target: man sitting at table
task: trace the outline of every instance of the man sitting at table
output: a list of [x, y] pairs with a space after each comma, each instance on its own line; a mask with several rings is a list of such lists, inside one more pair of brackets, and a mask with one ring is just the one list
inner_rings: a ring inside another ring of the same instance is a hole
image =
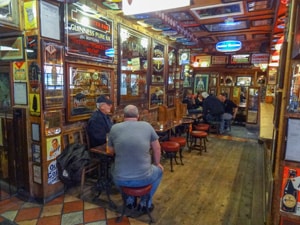
[[90, 142], [90, 147], [93, 147], [105, 144], [106, 142], [106, 137], [110, 130], [113, 124], [109, 116], [110, 112], [111, 112], [112, 102], [107, 96], [103, 95], [102, 95], [97, 99], [96, 104], [96, 111], [94, 111], [92, 115], [87, 124], [87, 131], [89, 136]]
[[[221, 118], [223, 113], [224, 113], [224, 106], [223, 104], [216, 96], [210, 95], [206, 92], [201, 92], [203, 99], [204, 97], [203, 106], [203, 117], [205, 121], [205, 122], [209, 123], [216, 122], [221, 122]], [[220, 131], [221, 133], [221, 130]]]
[[[115, 162], [112, 171], [114, 182], [117, 186], [140, 187], [152, 184], [152, 188], [150, 194], [150, 200], [148, 206], [143, 198], [137, 207], [137, 204], [136, 199], [131, 196], [127, 197], [127, 208], [137, 208], [137, 212], [146, 213], [146, 206], [151, 212], [155, 206], [152, 203], [152, 199], [161, 181], [163, 172], [163, 167], [160, 163], [161, 153], [161, 147], [158, 138], [159, 138], [154, 129], [148, 122], [142, 121], [138, 121], [139, 115], [137, 107], [133, 105], [129, 105], [124, 108], [124, 122], [113, 125], [109, 134], [108, 147], [108, 151], [115, 154]], [[150, 148], [153, 150], [151, 155]], [[151, 160], [153, 157], [153, 165]]]
[[227, 98], [227, 93], [221, 93], [218, 97], [223, 104], [224, 104], [225, 110], [224, 115], [223, 113], [221, 119], [222, 121], [220, 125], [222, 126], [220, 128], [221, 132], [225, 130], [226, 129], [225, 125], [225, 121], [232, 121], [230, 120], [235, 119], [238, 109], [237, 105], [234, 102]]

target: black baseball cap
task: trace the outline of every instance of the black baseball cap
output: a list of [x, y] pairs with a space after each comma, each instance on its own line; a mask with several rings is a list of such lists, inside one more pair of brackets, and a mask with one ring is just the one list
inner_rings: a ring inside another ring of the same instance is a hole
[[112, 104], [112, 101], [107, 97], [108, 96], [102, 95], [98, 97], [97, 102], [97, 103], [101, 103]]

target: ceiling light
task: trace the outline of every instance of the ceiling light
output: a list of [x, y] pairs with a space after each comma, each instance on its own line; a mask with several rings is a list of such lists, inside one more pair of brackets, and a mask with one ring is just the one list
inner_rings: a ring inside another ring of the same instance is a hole
[[122, 3], [122, 8], [124, 15], [132, 15], [150, 12], [159, 11], [176, 8], [188, 6], [190, 5], [190, 0], [166, 0], [162, 1], [160, 0], [123, 0]]

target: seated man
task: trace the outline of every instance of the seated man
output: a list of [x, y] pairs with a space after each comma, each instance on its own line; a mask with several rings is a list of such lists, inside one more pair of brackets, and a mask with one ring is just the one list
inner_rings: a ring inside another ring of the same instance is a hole
[[[148, 206], [143, 198], [136, 209], [145, 214], [147, 206], [151, 212], [155, 206], [152, 203], [152, 199], [161, 181], [163, 172], [163, 166], [160, 164], [161, 152], [160, 144], [158, 138], [159, 138], [153, 127], [148, 122], [142, 121], [138, 121], [139, 115], [137, 107], [133, 105], [129, 105], [124, 108], [124, 122], [113, 125], [109, 134], [108, 147], [108, 151], [115, 154], [115, 163], [112, 172], [113, 178], [116, 186], [140, 187], [152, 184], [152, 188], [150, 194], [150, 200]], [[127, 207], [132, 208], [136, 208], [136, 199], [130, 196], [127, 200]], [[150, 147], [153, 151], [151, 156]], [[153, 165], [152, 162], [152, 157], [153, 159]]]
[[225, 110], [224, 114], [222, 116], [221, 121], [222, 119], [220, 130], [223, 131], [225, 130], [225, 120], [228, 121], [235, 119], [238, 109], [237, 105], [234, 102], [227, 98], [227, 93], [221, 93], [218, 97], [223, 104], [224, 104]]
[[97, 99], [96, 104], [96, 111], [94, 111], [92, 115], [87, 124], [87, 131], [89, 136], [90, 142], [90, 147], [93, 147], [105, 144], [106, 142], [106, 137], [110, 130], [113, 124], [109, 116], [112, 106], [112, 101], [106, 96], [102, 95]]
[[[209, 123], [214, 122], [216, 121], [221, 123], [221, 119], [222, 115], [223, 114], [225, 109], [223, 104], [216, 96], [210, 95], [206, 92], [202, 92], [201, 94], [204, 99], [203, 104], [203, 117], [205, 122]], [[220, 131], [221, 133], [221, 130]]]

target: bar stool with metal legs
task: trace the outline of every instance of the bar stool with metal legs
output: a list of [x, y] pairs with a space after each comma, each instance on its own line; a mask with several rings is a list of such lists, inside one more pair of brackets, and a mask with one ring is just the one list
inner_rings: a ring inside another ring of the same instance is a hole
[[172, 141], [163, 141], [165, 142], [161, 142], [161, 147], [163, 152], [165, 152], [166, 156], [170, 159], [171, 171], [171, 172], [175, 171], [173, 169], [173, 158], [174, 158], [177, 165], [176, 157], [177, 151], [178, 153], [180, 149], [180, 145], [176, 142]]
[[125, 216], [125, 211], [127, 207], [126, 204], [126, 200], [128, 196], [138, 197], [141, 198], [145, 198], [146, 202], [146, 211], [150, 219], [150, 222], [148, 223], [154, 223], [154, 220], [148, 207], [148, 206], [150, 199], [150, 193], [152, 186], [150, 183], [149, 185], [141, 187], [129, 187], [121, 186], [122, 199], [123, 199], [122, 213], [120, 217], [117, 218], [117, 222], [119, 223], [122, 221], [124, 214]]

